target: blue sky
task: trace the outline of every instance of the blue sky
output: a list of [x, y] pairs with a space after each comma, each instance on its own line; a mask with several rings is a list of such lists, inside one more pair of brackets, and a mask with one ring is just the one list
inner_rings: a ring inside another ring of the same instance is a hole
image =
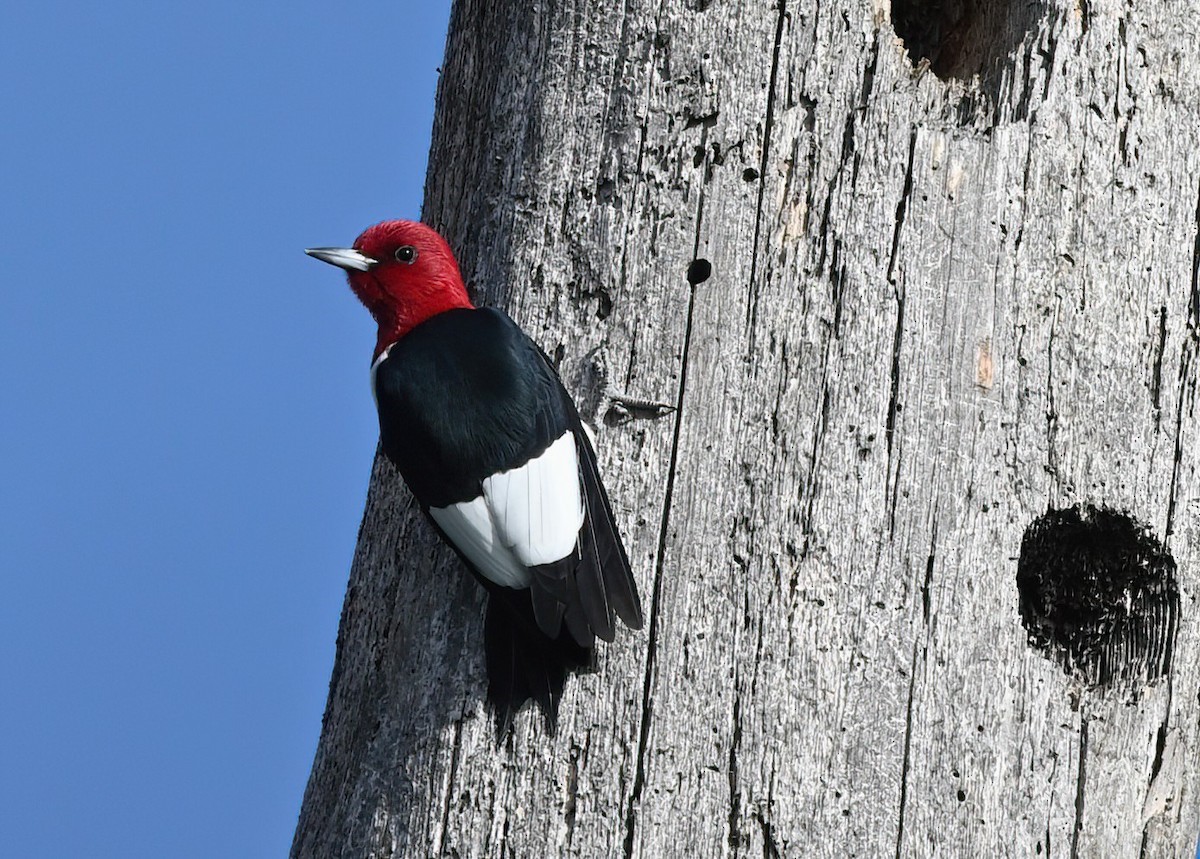
[[25, 857], [260, 857], [286, 854], [317, 739], [339, 614], [378, 430], [366, 381], [374, 327], [337, 272], [303, 255], [304, 246], [349, 243], [366, 224], [388, 217], [418, 215], [449, 1], [239, 4], [216, 0], [204, 4], [72, 3], [8, 4], [0, 15], [0, 181], [0, 257], [4, 279], [0, 317], [0, 381], [6, 396], [0, 428], [0, 561], [5, 591], [0, 607], [0, 841], [5, 855]]

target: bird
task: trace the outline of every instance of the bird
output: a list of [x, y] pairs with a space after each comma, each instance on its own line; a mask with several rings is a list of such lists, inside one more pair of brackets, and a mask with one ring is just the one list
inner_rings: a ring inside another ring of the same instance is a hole
[[411, 220], [389, 220], [368, 227], [350, 247], [306, 248], [305, 254], [345, 270], [350, 287], [379, 326], [369, 375], [378, 410], [381, 449], [405, 481], [429, 522], [488, 593], [483, 635], [489, 699], [499, 736], [506, 734], [524, 703], [534, 701], [553, 734], [567, 676], [594, 669], [596, 640], [614, 641], [618, 619], [632, 630], [642, 629], [643, 613], [635, 579], [599, 472], [592, 437], [548, 356], [500, 309], [473, 305], [448, 242], [431, 226]]

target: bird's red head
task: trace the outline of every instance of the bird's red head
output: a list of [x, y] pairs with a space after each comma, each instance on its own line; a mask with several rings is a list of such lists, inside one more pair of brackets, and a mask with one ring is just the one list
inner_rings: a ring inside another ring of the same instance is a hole
[[418, 324], [446, 310], [472, 307], [454, 257], [447, 243], [435, 230], [418, 222], [395, 220], [382, 222], [367, 229], [358, 237], [351, 248], [315, 248], [306, 250], [307, 254], [345, 269], [352, 289], [373, 316], [379, 327], [376, 356]]

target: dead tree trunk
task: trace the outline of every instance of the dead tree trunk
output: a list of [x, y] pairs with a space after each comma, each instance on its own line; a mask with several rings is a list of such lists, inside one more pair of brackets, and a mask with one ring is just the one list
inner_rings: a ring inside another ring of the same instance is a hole
[[377, 462], [347, 595], [324, 729], [294, 843], [294, 856], [1191, 856], [1200, 823], [1200, 645], [1194, 609], [1200, 551], [1197, 394], [1200, 236], [1200, 11], [1165, 1], [682, 0], [593, 3], [580, 0], [457, 0], [448, 39], [424, 214], [447, 234], [479, 296], [508, 310], [561, 365], [564, 380], [598, 428], [599, 454], [649, 614], [648, 629], [602, 649], [602, 671], [570, 682], [554, 738], [527, 711], [510, 741], [497, 749], [482, 702], [481, 597], [422, 521], [389, 465]]

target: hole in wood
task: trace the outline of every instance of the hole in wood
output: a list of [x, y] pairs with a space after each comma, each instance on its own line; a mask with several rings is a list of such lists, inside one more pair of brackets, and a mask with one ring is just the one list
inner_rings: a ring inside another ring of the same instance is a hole
[[693, 286], [697, 285], [707, 280], [711, 276], [712, 268], [711, 264], [707, 259], [701, 258], [697, 258], [690, 263], [687, 272], [687, 281]]
[[904, 43], [912, 64], [917, 67], [924, 59], [938, 78], [968, 80], [977, 74], [984, 78], [999, 74], [998, 64], [1010, 65], [1010, 56], [1044, 15], [1044, 0], [1013, 2], [1009, 0], [892, 0], [892, 19], [894, 30]]
[[1108, 508], [1080, 505], [1048, 512], [1030, 523], [1022, 540], [1017, 573], [1020, 614], [1031, 645], [1057, 661], [1066, 672], [1094, 688], [1120, 684], [1136, 687], [1154, 680], [1169, 671], [1177, 628], [1180, 603], [1175, 561], [1156, 537], [1129, 515]]

